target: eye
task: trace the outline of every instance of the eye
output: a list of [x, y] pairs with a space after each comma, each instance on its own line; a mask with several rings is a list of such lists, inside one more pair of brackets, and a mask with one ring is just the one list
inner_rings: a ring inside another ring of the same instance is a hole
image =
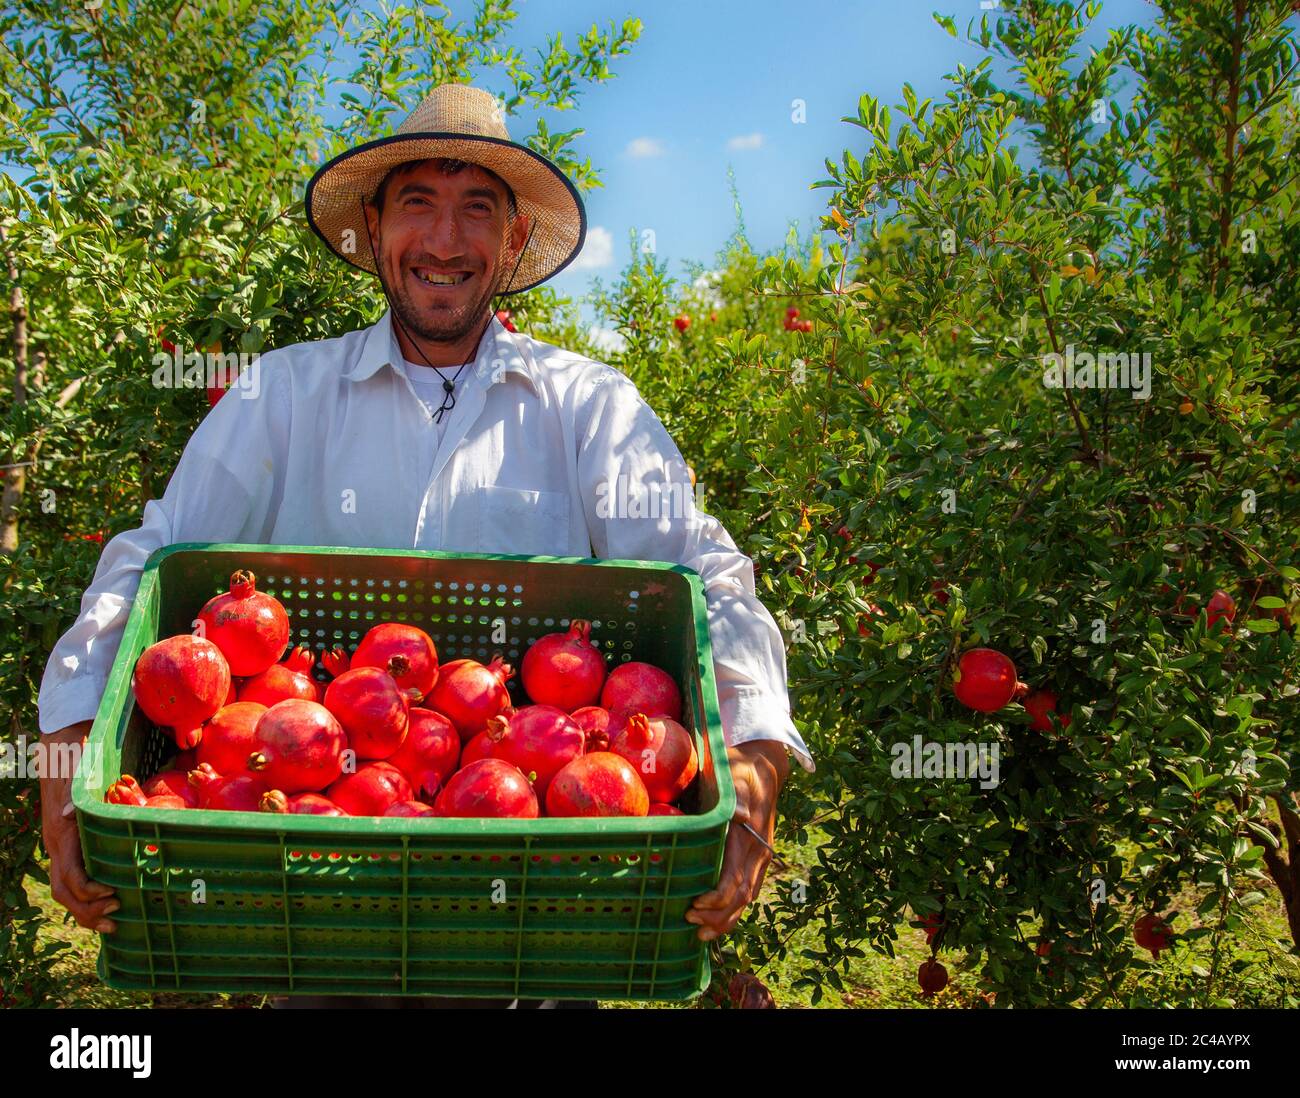
[[471, 208], [478, 209], [490, 213], [492, 208], [484, 202], [480, 201], [471, 204]]

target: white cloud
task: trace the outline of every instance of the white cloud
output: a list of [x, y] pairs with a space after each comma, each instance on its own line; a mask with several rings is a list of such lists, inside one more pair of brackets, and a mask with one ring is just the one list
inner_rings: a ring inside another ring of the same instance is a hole
[[623, 351], [626, 347], [626, 338], [615, 330], [593, 325], [588, 329], [588, 336], [601, 351], [617, 353]]
[[755, 132], [747, 135], [741, 135], [730, 138], [727, 143], [727, 148], [732, 151], [751, 150], [761, 148], [764, 144], [763, 133]]
[[629, 142], [625, 150], [626, 154], [635, 158], [646, 158], [663, 156], [666, 150], [660, 140], [650, 137], [638, 137]]
[[583, 248], [567, 270], [589, 270], [603, 268], [609, 265], [613, 258], [612, 236], [608, 230], [601, 226], [589, 226]]

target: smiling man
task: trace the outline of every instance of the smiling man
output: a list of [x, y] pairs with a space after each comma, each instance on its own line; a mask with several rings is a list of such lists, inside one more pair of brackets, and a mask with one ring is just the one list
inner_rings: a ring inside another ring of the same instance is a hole
[[[149, 501], [141, 527], [116, 536], [105, 549], [77, 620], [52, 651], [40, 692], [40, 730], [58, 740], [80, 742], [90, 727], [147, 557], [162, 545], [192, 541], [380, 547], [668, 561], [693, 567], [703, 578], [723, 729], [738, 801], [718, 888], [697, 898], [687, 917], [706, 940], [730, 931], [759, 891], [769, 861], [776, 806], [791, 750], [810, 771], [813, 763], [790, 717], [783, 642], [774, 620], [755, 595], [752, 564], [717, 520], [694, 508], [687, 463], [628, 377], [604, 364], [507, 330], [493, 315], [493, 298], [534, 288], [573, 261], [586, 235], [580, 195], [556, 165], [509, 138], [491, 95], [465, 85], [442, 85], [390, 137], [366, 143], [328, 162], [307, 186], [307, 215], [314, 230], [339, 258], [378, 276], [391, 308], [374, 326], [333, 339], [281, 348], [260, 357], [257, 382], [224, 397], [193, 434], [161, 500]], [[67, 779], [42, 779], [42, 808], [53, 895], [85, 926], [113, 933], [112, 891], [85, 876]], [[507, 1000], [401, 1000], [412, 1006], [497, 1006]], [[609, 506], [629, 493], [676, 506]], [[280, 1005], [334, 1005], [338, 1001], [298, 999]]]

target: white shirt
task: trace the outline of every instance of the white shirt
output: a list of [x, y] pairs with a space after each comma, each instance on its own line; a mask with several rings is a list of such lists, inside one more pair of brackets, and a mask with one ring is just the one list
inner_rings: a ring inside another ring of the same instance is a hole
[[[455, 405], [436, 426], [411, 381], [421, 368], [404, 364], [387, 312], [376, 325], [328, 340], [298, 344], [264, 353], [195, 429], [161, 499], [147, 502], [141, 527], [117, 535], [105, 546], [77, 619], [50, 654], [39, 695], [39, 728], [46, 734], [95, 716], [146, 559], [160, 546], [195, 541], [319, 545], [652, 560], [684, 564], [702, 575], [725, 742], [731, 745], [762, 739], [785, 742], [808, 771], [814, 763], [791, 719], [783, 639], [771, 614], [756, 597], [752, 564], [717, 520], [695, 508], [686, 463], [660, 421], [627, 376], [611, 366], [507, 330], [494, 316], [456, 386]], [[628, 493], [656, 494], [661, 517], [645, 517], [618, 505], [620, 477]]]

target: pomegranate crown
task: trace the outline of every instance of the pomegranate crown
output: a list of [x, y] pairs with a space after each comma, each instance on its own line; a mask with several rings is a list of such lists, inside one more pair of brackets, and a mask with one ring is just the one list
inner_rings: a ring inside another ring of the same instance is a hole
[[232, 574], [230, 582], [230, 594], [236, 598], [246, 598], [255, 592], [255, 576], [251, 571], [240, 569]]
[[279, 813], [287, 813], [289, 809], [288, 797], [281, 790], [271, 790], [262, 795], [259, 802], [259, 810], [264, 812]]
[[488, 718], [486, 724], [486, 731], [490, 740], [498, 743], [509, 731], [511, 714], [497, 715]]
[[200, 788], [220, 778], [218, 772], [208, 763], [200, 763], [197, 767], [189, 772], [187, 777], [188, 783], [196, 788]]
[[493, 657], [488, 666], [488, 670], [496, 676], [503, 683], [513, 677], [515, 672], [513, 667], [505, 662], [501, 654], [497, 653]]
[[642, 713], [634, 713], [628, 717], [626, 726], [628, 741], [634, 747], [643, 748], [650, 745], [654, 739], [654, 734], [650, 724], [650, 718]]
[[579, 640], [585, 644], [590, 644], [591, 622], [584, 619], [574, 619], [570, 622], [569, 631], [569, 638]]
[[301, 645], [292, 649], [282, 662], [287, 669], [303, 674], [309, 674], [316, 662], [313, 650], [308, 645]]

